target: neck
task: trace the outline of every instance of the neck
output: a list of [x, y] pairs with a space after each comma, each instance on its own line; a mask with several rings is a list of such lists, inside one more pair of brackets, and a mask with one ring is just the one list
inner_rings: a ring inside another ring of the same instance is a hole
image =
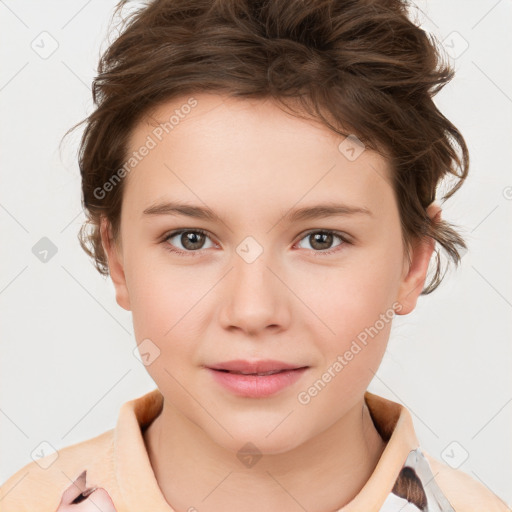
[[144, 432], [144, 439], [156, 479], [167, 502], [177, 511], [226, 512], [237, 511], [254, 512], [264, 510], [273, 511], [322, 512], [336, 510], [345, 505], [355, 497], [370, 477], [385, 447], [385, 443], [377, 432], [366, 403], [362, 400], [345, 415], [322, 433], [290, 451], [278, 454], [264, 454], [258, 462], [249, 468], [244, 468], [233, 453], [216, 444], [200, 429], [191, 423], [164, 400], [164, 406], [160, 414]]

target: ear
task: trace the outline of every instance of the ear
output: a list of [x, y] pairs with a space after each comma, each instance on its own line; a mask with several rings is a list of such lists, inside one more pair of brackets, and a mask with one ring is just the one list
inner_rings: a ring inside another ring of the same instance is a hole
[[[413, 311], [416, 305], [417, 300], [423, 289], [430, 260], [435, 247], [435, 240], [429, 237], [425, 237], [415, 240], [411, 248], [411, 261], [405, 263], [404, 272], [397, 299], [402, 307], [396, 314], [404, 315]], [[427, 208], [426, 212], [430, 219], [437, 223], [440, 220], [442, 211], [439, 205], [433, 203]]]
[[125, 275], [123, 265], [122, 252], [121, 248], [113, 239], [110, 223], [106, 217], [102, 217], [100, 229], [101, 239], [104, 251], [107, 256], [110, 275], [114, 285], [116, 293], [116, 300], [119, 305], [126, 310], [131, 311], [128, 289], [126, 283]]

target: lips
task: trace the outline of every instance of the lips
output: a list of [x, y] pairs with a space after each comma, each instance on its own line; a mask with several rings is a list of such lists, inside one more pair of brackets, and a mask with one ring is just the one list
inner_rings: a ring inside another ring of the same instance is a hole
[[277, 370], [265, 372], [252, 372], [234, 371], [221, 369], [217, 369], [217, 371], [220, 371], [228, 373], [243, 375], [249, 375], [262, 376], [275, 375], [273, 374], [281, 373], [287, 370]]
[[292, 370], [300, 369], [306, 366], [295, 365], [275, 360], [263, 360], [257, 361], [233, 360], [209, 366], [210, 369], [214, 370], [243, 375], [255, 375], [262, 376], [271, 375]]
[[307, 371], [309, 367], [291, 364], [274, 360], [247, 361], [243, 360], [233, 360], [206, 367], [214, 381], [232, 394], [246, 398], [267, 398], [295, 385]]

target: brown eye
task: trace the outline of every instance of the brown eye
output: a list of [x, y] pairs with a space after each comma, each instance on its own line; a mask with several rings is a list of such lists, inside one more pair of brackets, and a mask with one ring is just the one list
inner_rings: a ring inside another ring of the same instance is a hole
[[209, 237], [206, 233], [200, 230], [181, 230], [169, 234], [165, 239], [164, 242], [172, 246], [172, 250], [176, 250], [178, 252], [195, 252], [204, 248], [205, 242]]
[[329, 249], [331, 245], [333, 240], [333, 235], [330, 233], [326, 233], [321, 232], [312, 234], [309, 235], [312, 247], [316, 249], [321, 250]]
[[[304, 237], [300, 240], [307, 240], [314, 252], [323, 252], [327, 253], [334, 252], [339, 246], [343, 245], [346, 241], [344, 237], [331, 231], [323, 230], [318, 230], [309, 233]], [[341, 240], [340, 242], [332, 248], [332, 245], [335, 239]]]
[[186, 249], [191, 250], [199, 249], [203, 246], [205, 238], [203, 234], [195, 232], [185, 232], [180, 235], [180, 241]]

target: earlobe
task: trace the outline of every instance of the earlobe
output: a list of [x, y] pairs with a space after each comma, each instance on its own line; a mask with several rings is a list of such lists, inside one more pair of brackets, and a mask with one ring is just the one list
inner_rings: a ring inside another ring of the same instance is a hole
[[[429, 264], [435, 247], [435, 240], [430, 237], [417, 238], [412, 245], [410, 253], [410, 262], [401, 283], [398, 295], [397, 300], [402, 306], [400, 310], [397, 314], [404, 315], [413, 311], [416, 306], [417, 300], [424, 287]], [[438, 222], [441, 217], [441, 209], [437, 204], [433, 203], [427, 209], [427, 214], [433, 222]]]
[[103, 248], [108, 260], [109, 272], [116, 291], [116, 302], [124, 309], [130, 311], [131, 309], [128, 290], [124, 270], [121, 252], [113, 240], [110, 223], [104, 216], [101, 221], [100, 231], [102, 244]]

